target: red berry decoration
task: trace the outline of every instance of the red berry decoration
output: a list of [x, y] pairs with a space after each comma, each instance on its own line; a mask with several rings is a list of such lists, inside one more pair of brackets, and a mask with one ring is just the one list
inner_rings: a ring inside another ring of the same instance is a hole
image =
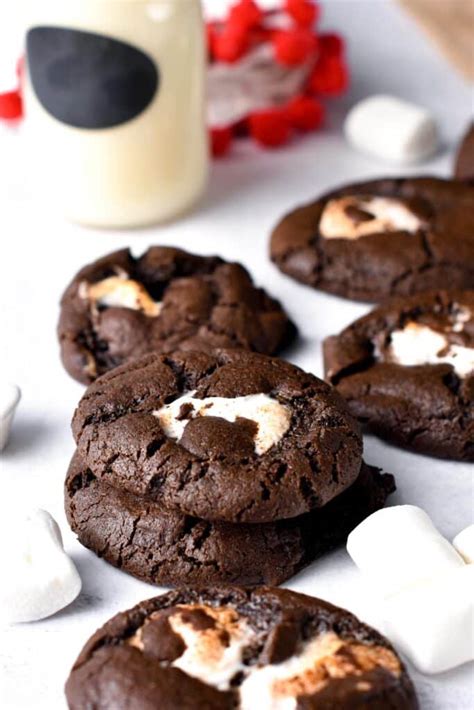
[[228, 63], [233, 63], [239, 60], [245, 53], [248, 47], [248, 37], [246, 31], [238, 26], [228, 26], [223, 29], [221, 33], [215, 36], [213, 43], [213, 53], [216, 60]]
[[[268, 105], [227, 126], [211, 129], [210, 134], [213, 155], [218, 158], [228, 153], [234, 140], [248, 136], [263, 147], [276, 148], [288, 142], [293, 133], [314, 131], [321, 127], [325, 119], [325, 107], [316, 95], [325, 96], [339, 95], [347, 88], [349, 78], [344, 56], [344, 40], [336, 33], [328, 32], [319, 34], [316, 29], [321, 10], [318, 0], [281, 0], [273, 10], [261, 10], [258, 0], [233, 0], [225, 20], [207, 23], [208, 43], [211, 62], [216, 61], [238, 65], [227, 68], [230, 82], [235, 72], [241, 72], [244, 78], [240, 90], [244, 99], [247, 92], [252, 96], [260, 90], [262, 81], [273, 82], [282, 73], [295, 79], [282, 86], [281, 96], [270, 91]], [[244, 66], [239, 63], [243, 57], [249, 59]], [[278, 72], [278, 65], [285, 68], [285, 72]], [[273, 56], [267, 51], [273, 49]]]
[[335, 56], [340, 57], [343, 53], [345, 48], [344, 41], [341, 36], [335, 33], [324, 33], [319, 36], [319, 48], [322, 55], [329, 56]]
[[290, 123], [294, 128], [305, 132], [315, 130], [321, 126], [324, 120], [325, 113], [323, 105], [313, 97], [305, 96], [298, 96], [288, 103], [286, 110], [286, 115]]
[[317, 37], [307, 30], [300, 28], [281, 31], [275, 33], [273, 42], [276, 60], [281, 64], [288, 66], [297, 66], [303, 64], [317, 48]]
[[216, 23], [212, 22], [208, 22], [205, 27], [207, 39], [207, 46], [208, 50], [209, 58], [212, 59], [214, 51], [215, 42], [218, 35]]
[[23, 114], [23, 107], [22, 98], [19, 90], [16, 90], [0, 94], [0, 118], [8, 120], [16, 120], [21, 118]]
[[247, 118], [243, 118], [236, 123], [232, 126], [232, 130], [234, 137], [239, 138], [237, 139], [248, 137], [249, 131], [248, 122]]
[[320, 6], [310, 0], [285, 0], [284, 7], [286, 11], [297, 24], [304, 27], [311, 27], [316, 23], [320, 15]]
[[262, 11], [253, 0], [241, 0], [233, 5], [230, 10], [228, 16], [228, 22], [231, 26], [240, 25], [242, 28], [249, 29], [256, 27], [263, 21], [263, 13]]
[[249, 119], [249, 128], [251, 136], [260, 144], [266, 147], [275, 148], [287, 143], [290, 137], [290, 125], [283, 110], [276, 109], [262, 111], [251, 115]]
[[337, 95], [343, 92], [347, 88], [349, 79], [346, 65], [340, 57], [332, 56], [324, 57], [323, 55], [318, 62], [310, 79], [310, 88], [315, 93], [326, 95]]
[[233, 136], [232, 129], [228, 127], [224, 127], [222, 128], [215, 128], [211, 129], [211, 149], [213, 157], [222, 157], [229, 152], [232, 142]]

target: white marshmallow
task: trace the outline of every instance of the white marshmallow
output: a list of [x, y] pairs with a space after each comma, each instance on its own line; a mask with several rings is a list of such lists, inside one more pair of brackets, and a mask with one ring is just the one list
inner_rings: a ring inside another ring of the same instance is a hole
[[[404, 652], [422, 673], [439, 673], [474, 659], [474, 565], [466, 563], [450, 543], [439, 534], [424, 511], [414, 506], [398, 506], [375, 512], [352, 532], [348, 540], [348, 551], [359, 568], [380, 591], [382, 598], [381, 611], [384, 621], [384, 630], [389, 639]], [[472, 526], [463, 532], [467, 540], [466, 545], [461, 534], [460, 550], [472, 550], [473, 531]]]
[[433, 117], [425, 110], [415, 105], [389, 95], [374, 95], [359, 102], [349, 112], [344, 123], [344, 131], [347, 139], [356, 149], [384, 160], [402, 165], [420, 162], [435, 153], [439, 144], [438, 131]]
[[449, 574], [464, 566], [464, 561], [449, 542], [437, 531], [427, 514], [417, 506], [403, 505], [380, 510], [370, 516], [352, 531], [348, 538], [347, 549], [355, 564], [369, 579], [371, 584], [384, 596], [391, 595], [411, 585], [441, 574]]
[[460, 532], [453, 540], [453, 546], [462, 557], [467, 564], [471, 564], [474, 563], [474, 524], [472, 524]]
[[168, 437], [179, 440], [182, 436], [189, 420], [177, 418], [183, 405], [192, 405], [193, 409], [189, 415], [190, 419], [199, 416], [211, 416], [223, 418], [230, 422], [234, 422], [239, 418], [245, 418], [253, 421], [259, 426], [255, 438], [255, 450], [258, 455], [262, 455], [280, 440], [289, 428], [291, 420], [291, 410], [287, 406], [280, 403], [275, 399], [262, 393], [232, 398], [216, 397], [209, 397], [202, 399], [194, 398], [195, 391], [186, 393], [172, 402], [153, 412], [158, 419], [163, 430]]
[[4, 546], [3, 572], [0, 587], [0, 618], [11, 623], [33, 621], [48, 617], [71, 603], [79, 594], [81, 587], [81, 580], [74, 564], [64, 551], [60, 531], [56, 522], [48, 512], [39, 509], [34, 511], [27, 517], [20, 520], [3, 520], [3, 535], [7, 536], [8, 544]]
[[466, 565], [420, 584], [413, 586], [386, 600], [384, 606], [385, 625], [384, 630], [389, 639], [405, 653], [420, 672], [429, 674], [443, 672], [474, 659], [474, 565]]
[[3, 450], [8, 442], [15, 412], [21, 398], [21, 392], [17, 385], [5, 383], [0, 384], [0, 451]]
[[411, 366], [429, 364], [440, 364], [444, 363], [452, 365], [456, 373], [461, 377], [465, 377], [474, 371], [474, 349], [456, 344], [449, 344], [447, 339], [443, 334], [436, 331], [427, 326], [414, 322], [408, 322], [403, 329], [394, 331], [391, 335], [391, 341], [388, 352], [390, 359], [402, 365]]

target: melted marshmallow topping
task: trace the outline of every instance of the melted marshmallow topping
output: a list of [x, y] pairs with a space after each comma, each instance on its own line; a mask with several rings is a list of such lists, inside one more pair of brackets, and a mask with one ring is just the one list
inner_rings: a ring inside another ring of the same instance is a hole
[[[392, 332], [390, 344], [387, 349], [385, 359], [407, 366], [444, 363], [452, 365], [456, 373], [461, 377], [465, 377], [474, 371], [474, 349], [449, 342], [446, 336], [425, 325], [410, 321], [403, 328]], [[456, 324], [452, 329], [458, 332], [463, 328], [455, 330]]]
[[134, 280], [130, 279], [125, 275], [118, 275], [106, 278], [96, 283], [90, 284], [84, 282], [80, 284], [79, 293], [81, 297], [90, 301], [93, 307], [118, 307], [141, 311], [146, 315], [150, 317], [155, 317], [159, 315], [162, 306], [161, 302], [154, 302], [142, 284]]
[[[246, 662], [245, 649], [258, 649], [261, 645], [258, 632], [234, 609], [227, 607], [214, 607], [203, 604], [182, 604], [176, 606], [176, 611], [167, 617], [171, 629], [184, 643], [184, 651], [172, 661], [162, 662], [224, 692], [235, 686], [240, 696], [239, 707], [243, 710], [294, 710], [297, 706], [297, 697], [315, 695], [332, 681], [349, 677], [357, 678], [371, 671], [380, 669], [397, 677], [401, 674], [401, 663], [392, 651], [381, 646], [361, 643], [343, 639], [333, 632], [329, 631], [301, 644], [299, 651], [282, 662], [262, 666]], [[162, 612], [155, 612], [145, 623], [126, 643], [144, 652], [143, 632], [147, 625], [160, 616]], [[193, 612], [204, 613], [211, 623], [201, 626], [194, 624], [192, 618]], [[370, 690], [370, 682], [365, 678], [356, 683], [356, 689], [362, 692]], [[251, 650], [250, 657], [255, 655]]]
[[[332, 631], [320, 635], [306, 643], [299, 654], [289, 658], [284, 662], [253, 669], [240, 686], [240, 710], [253, 710], [257, 707], [261, 710], [293, 710], [297, 708], [297, 697], [302, 696], [310, 696], [320, 692], [330, 681], [352, 676], [357, 676], [378, 668], [385, 669], [397, 677], [401, 671], [401, 666], [393, 652], [380, 646], [372, 646], [345, 641]], [[359, 683], [358, 689], [363, 692], [370, 689], [370, 684], [364, 681]]]
[[[270, 448], [280, 441], [289, 428], [291, 420], [291, 411], [289, 407], [280, 403], [276, 399], [262, 393], [231, 398], [219, 397], [195, 398], [193, 391], [187, 393], [153, 413], [158, 419], [163, 430], [168, 437], [179, 441], [183, 434], [188, 421], [196, 417], [207, 416], [219, 417], [231, 422], [244, 418], [255, 422], [258, 428], [255, 438], [255, 452], [259, 455], [266, 453]], [[188, 410], [185, 418], [182, 414], [183, 410]]]
[[[228, 690], [232, 679], [245, 668], [243, 661], [243, 651], [254, 638], [255, 634], [248, 624], [233, 610], [225, 607], [215, 608], [205, 606], [202, 610], [215, 621], [215, 627], [201, 630], [195, 628], [178, 614], [169, 618], [170, 626], [182, 639], [186, 646], [184, 653], [171, 664], [175, 667], [180, 668], [185, 673], [221, 690]], [[185, 609], [196, 609], [193, 605], [181, 605]]]
[[[175, 613], [167, 617], [171, 630], [183, 641], [185, 649], [180, 656], [168, 664], [181, 670], [188, 675], [197, 679], [222, 691], [229, 690], [233, 678], [246, 669], [243, 659], [244, 650], [255, 641], [256, 633], [234, 609], [226, 607], [214, 607], [203, 604], [177, 604]], [[127, 644], [144, 651], [143, 633], [147, 626], [162, 615], [159, 611], [149, 617], [138, 631], [127, 640]], [[203, 613], [211, 623], [203, 628], [197, 627], [193, 624], [192, 613]]]
[[327, 239], [339, 238], [348, 239], [356, 239], [373, 234], [398, 231], [416, 233], [423, 225], [422, 220], [418, 217], [400, 200], [392, 198], [378, 197], [365, 197], [347, 196], [330, 200], [324, 208], [320, 218], [319, 229], [321, 236]]

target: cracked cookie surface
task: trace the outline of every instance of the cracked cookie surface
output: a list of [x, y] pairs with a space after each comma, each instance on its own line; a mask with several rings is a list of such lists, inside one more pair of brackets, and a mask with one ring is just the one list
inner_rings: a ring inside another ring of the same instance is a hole
[[93, 707], [99, 710], [149, 710], [160, 707], [170, 710], [213, 709], [268, 710], [305, 708], [309, 709], [415, 710], [418, 706], [414, 687], [401, 660], [385, 638], [347, 611], [318, 599], [286, 590], [263, 587], [253, 589], [234, 587], [208, 587], [177, 590], [146, 601], [110, 620], [92, 636], [75, 662], [66, 686], [67, 699], [71, 710]]
[[100, 482], [76, 451], [68, 471], [65, 488], [65, 506], [69, 523], [82, 544], [113, 565], [137, 577], [153, 584], [175, 586], [183, 584], [236, 583], [249, 585], [266, 584], [280, 584], [317, 558], [345, 542], [349, 533], [370, 514], [383, 507], [389, 494], [395, 490], [393, 475], [379, 473], [377, 469], [364, 464], [356, 481], [349, 489], [322, 508], [297, 518], [273, 523], [253, 524], [211, 523], [191, 517]]
[[326, 339], [324, 346], [326, 377], [346, 399], [351, 412], [374, 433], [399, 445], [419, 452], [456, 460], [474, 461], [474, 291], [451, 290], [434, 292], [391, 300], [352, 324], [338, 335]]
[[354, 184], [332, 192], [312, 203], [295, 210], [285, 217], [273, 231], [270, 248], [271, 258], [284, 273], [310, 286], [347, 298], [366, 301], [379, 301], [390, 296], [406, 295], [438, 288], [474, 288], [474, 186], [456, 181], [427, 178], [387, 179]]
[[[243, 351], [223, 351], [211, 355], [204, 353], [180, 353], [144, 356], [105, 375], [88, 388], [74, 415], [73, 430], [80, 454], [97, 477], [104, 482], [203, 519], [236, 522], [264, 522], [297, 516], [325, 504], [348, 488], [358, 476], [362, 459], [362, 442], [358, 424], [348, 412], [345, 403], [334, 389], [314, 376], [278, 359]], [[201, 400], [205, 403], [205, 415], [195, 404]], [[186, 402], [173, 410], [173, 404], [181, 401], [186, 392]]]
[[63, 364], [71, 376], [87, 385], [99, 376], [130, 359], [151, 352], [168, 352], [176, 349], [209, 351], [216, 347], [239, 348], [269, 354], [275, 354], [292, 340], [296, 330], [279, 303], [254, 285], [250, 275], [239, 263], [228, 263], [217, 257], [201, 257], [171, 247], [152, 247], [137, 259], [126, 249], [110, 254], [83, 268], [74, 278], [62, 297], [58, 333]]

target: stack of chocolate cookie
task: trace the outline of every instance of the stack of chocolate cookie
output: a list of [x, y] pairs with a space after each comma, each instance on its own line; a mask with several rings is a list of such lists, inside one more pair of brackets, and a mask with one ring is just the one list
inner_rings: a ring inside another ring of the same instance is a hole
[[234, 349], [202, 353], [196, 352], [146, 355], [103, 375], [88, 388], [75, 413], [73, 427], [77, 448], [66, 479], [66, 508], [69, 522], [82, 543], [113, 564], [145, 580], [166, 585], [225, 582], [245, 584], [280, 583], [316, 557], [344, 541], [350, 531], [371, 512], [381, 507], [394, 487], [393, 478], [363, 464], [360, 429], [335, 390], [312, 375], [276, 358]]

